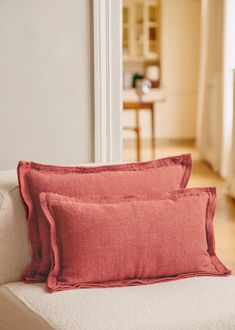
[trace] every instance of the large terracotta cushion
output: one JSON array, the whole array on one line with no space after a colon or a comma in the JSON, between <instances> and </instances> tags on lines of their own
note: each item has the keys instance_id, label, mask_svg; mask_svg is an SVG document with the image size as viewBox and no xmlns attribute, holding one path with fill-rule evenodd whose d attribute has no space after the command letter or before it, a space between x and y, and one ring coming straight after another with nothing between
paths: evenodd
<instances>
[{"instance_id":1,"label":"large terracotta cushion","mask_svg":"<svg viewBox=\"0 0 235 330\"><path fill-rule=\"evenodd\" d=\"M24 201L27 206L28 212L28 221L29 233L32 249L32 262L24 276L25 281L30 282L40 282L46 280L51 265L50 254L49 226L41 209L39 199L40 192L51 192L69 196L90 195L107 195L160 193L186 187L191 170L191 155L181 155L183 156L170 157L153 161L138 163L123 164L91 167L71 167L53 166L21 161L18 166L18 174L21 192Z\"/></svg>"}]
</instances>

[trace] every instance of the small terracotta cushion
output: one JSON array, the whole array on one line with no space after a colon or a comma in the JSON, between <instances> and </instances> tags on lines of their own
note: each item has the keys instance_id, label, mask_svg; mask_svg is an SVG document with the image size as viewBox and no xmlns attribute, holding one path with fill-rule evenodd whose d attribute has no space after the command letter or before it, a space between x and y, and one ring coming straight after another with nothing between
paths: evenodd
<instances>
[{"instance_id":1,"label":"small terracotta cushion","mask_svg":"<svg viewBox=\"0 0 235 330\"><path fill-rule=\"evenodd\" d=\"M87 196L98 195L142 194L164 192L186 187L191 170L191 155L181 155L183 156L170 157L148 162L89 167L75 167L53 166L21 161L18 166L18 175L21 194L28 210L28 227L32 250L32 261L30 266L26 271L23 279L27 282L45 282L51 265L50 255L49 227L40 206L39 197L39 192L51 192L69 196L89 195Z\"/></svg>"},{"instance_id":2,"label":"small terracotta cushion","mask_svg":"<svg viewBox=\"0 0 235 330\"><path fill-rule=\"evenodd\" d=\"M122 286L129 285L148 284L156 282L202 275L225 275L231 272L221 263L215 254L214 245L214 236L212 223L215 206L215 188L197 188L183 190L156 196L110 196L93 199L83 198L77 199L46 193L40 193L41 205L50 227L52 254L52 267L47 280L47 285L49 292L68 289L79 288Z\"/></svg>"}]
</instances>

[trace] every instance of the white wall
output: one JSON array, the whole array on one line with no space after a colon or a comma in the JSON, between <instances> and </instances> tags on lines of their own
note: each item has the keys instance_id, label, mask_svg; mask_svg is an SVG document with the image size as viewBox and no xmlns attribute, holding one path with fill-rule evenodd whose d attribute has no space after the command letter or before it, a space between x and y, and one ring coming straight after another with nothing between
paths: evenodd
<instances>
[{"instance_id":1,"label":"white wall","mask_svg":"<svg viewBox=\"0 0 235 330\"><path fill-rule=\"evenodd\" d=\"M93 90L91 74L92 67L91 50L91 15L90 0L20 0L0 1L0 169L15 168L19 159L31 160L48 163L69 164L91 161L93 157L92 114L93 96Z\"/></svg>"},{"instance_id":2,"label":"white wall","mask_svg":"<svg viewBox=\"0 0 235 330\"><path fill-rule=\"evenodd\" d=\"M201 0L162 0L161 39L162 84L166 89L167 99L165 103L160 104L157 113L157 136L161 138L194 138L196 127L196 115L198 84L199 56L200 34L200 16Z\"/></svg>"}]
</instances>

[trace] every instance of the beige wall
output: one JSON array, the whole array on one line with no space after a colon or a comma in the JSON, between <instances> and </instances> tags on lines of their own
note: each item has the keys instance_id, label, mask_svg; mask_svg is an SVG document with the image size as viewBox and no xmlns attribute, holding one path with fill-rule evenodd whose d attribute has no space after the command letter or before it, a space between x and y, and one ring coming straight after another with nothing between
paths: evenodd
<instances>
[{"instance_id":1,"label":"beige wall","mask_svg":"<svg viewBox=\"0 0 235 330\"><path fill-rule=\"evenodd\" d=\"M196 126L196 115L198 84L199 58L200 30L200 16L201 0L162 0L162 19L161 51L162 73L162 83L166 90L166 102L159 106L159 110L157 113L157 136L163 138L194 138Z\"/></svg>"},{"instance_id":2,"label":"beige wall","mask_svg":"<svg viewBox=\"0 0 235 330\"><path fill-rule=\"evenodd\" d=\"M31 160L48 163L68 164L91 161L93 156L92 145L93 138L92 133L92 99L93 91L91 75L91 24L90 1L84 0L49 0L8 0L0 2L0 92L0 169L15 168L19 159Z\"/></svg>"}]
</instances>

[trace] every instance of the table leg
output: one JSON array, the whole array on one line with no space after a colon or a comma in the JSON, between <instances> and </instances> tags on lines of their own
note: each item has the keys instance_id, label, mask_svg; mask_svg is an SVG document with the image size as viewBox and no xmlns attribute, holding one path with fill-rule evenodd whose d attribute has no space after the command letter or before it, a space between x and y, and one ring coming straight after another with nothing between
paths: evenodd
<instances>
[{"instance_id":1,"label":"table leg","mask_svg":"<svg viewBox=\"0 0 235 330\"><path fill-rule=\"evenodd\" d=\"M136 117L136 140L137 156L137 161L140 161L141 159L141 151L140 151L141 149L140 134L139 116L139 108L137 108L135 109Z\"/></svg>"},{"instance_id":2,"label":"table leg","mask_svg":"<svg viewBox=\"0 0 235 330\"><path fill-rule=\"evenodd\" d=\"M152 136L151 141L152 139L152 156L154 160L155 158L155 150L156 146L155 139L155 113L154 104L152 104L151 109L151 124L152 132Z\"/></svg>"}]
</instances>

